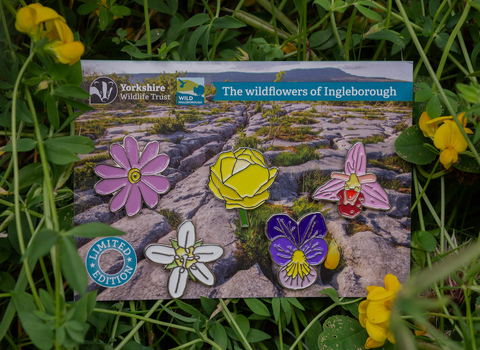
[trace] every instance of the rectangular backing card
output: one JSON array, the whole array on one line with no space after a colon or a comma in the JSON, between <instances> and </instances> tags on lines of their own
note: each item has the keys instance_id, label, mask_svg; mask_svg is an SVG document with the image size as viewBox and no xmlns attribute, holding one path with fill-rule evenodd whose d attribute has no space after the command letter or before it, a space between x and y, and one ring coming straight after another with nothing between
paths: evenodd
<instances>
[{"instance_id":1,"label":"rectangular backing card","mask_svg":"<svg viewBox=\"0 0 480 350\"><path fill-rule=\"evenodd\" d=\"M93 108L76 119L76 133L91 138L96 146L94 152L81 156L75 167L75 225L100 221L126 233L120 237L77 238L79 254L85 262L89 276L89 290L98 289L98 300L133 300L178 298L319 297L324 288L335 288L342 297L366 296L366 286L383 284L384 276L391 272L402 282L408 277L410 269L410 232L411 174L410 165L395 154L395 139L412 123L412 62L170 62L82 61L84 86L91 96L88 102Z\"/></svg>"}]
</instances>

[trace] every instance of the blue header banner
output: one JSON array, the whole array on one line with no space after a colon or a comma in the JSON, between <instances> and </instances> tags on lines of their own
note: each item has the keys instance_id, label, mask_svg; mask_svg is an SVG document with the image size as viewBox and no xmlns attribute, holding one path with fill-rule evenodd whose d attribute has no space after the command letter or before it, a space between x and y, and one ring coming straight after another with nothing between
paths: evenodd
<instances>
[{"instance_id":1,"label":"blue header banner","mask_svg":"<svg viewBox=\"0 0 480 350\"><path fill-rule=\"evenodd\" d=\"M339 82L317 83L307 82L303 83L299 82L213 82L214 85L217 90L214 101L412 101L413 87L413 82Z\"/></svg>"}]
</instances>

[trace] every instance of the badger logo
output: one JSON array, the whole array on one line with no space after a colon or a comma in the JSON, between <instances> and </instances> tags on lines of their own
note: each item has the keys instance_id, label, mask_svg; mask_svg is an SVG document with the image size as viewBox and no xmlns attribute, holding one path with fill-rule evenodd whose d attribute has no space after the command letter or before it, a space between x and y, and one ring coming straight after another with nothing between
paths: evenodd
<instances>
[{"instance_id":1,"label":"badger logo","mask_svg":"<svg viewBox=\"0 0 480 350\"><path fill-rule=\"evenodd\" d=\"M90 96L90 104L108 104L112 102L116 99L118 93L118 89L117 85L113 79L106 77L99 77L92 82L89 89Z\"/></svg>"}]
</instances>

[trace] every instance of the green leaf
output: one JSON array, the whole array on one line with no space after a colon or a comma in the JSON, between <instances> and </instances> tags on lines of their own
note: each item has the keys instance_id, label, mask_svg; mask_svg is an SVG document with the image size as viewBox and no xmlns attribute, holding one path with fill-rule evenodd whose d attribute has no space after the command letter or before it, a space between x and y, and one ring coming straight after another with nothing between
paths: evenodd
<instances>
[{"instance_id":1,"label":"green leaf","mask_svg":"<svg viewBox=\"0 0 480 350\"><path fill-rule=\"evenodd\" d=\"M226 350L228 342L228 340L226 332L224 327L218 321L215 326L214 330L215 330L214 342L220 346L223 350Z\"/></svg>"},{"instance_id":2,"label":"green leaf","mask_svg":"<svg viewBox=\"0 0 480 350\"><path fill-rule=\"evenodd\" d=\"M148 8L154 10L155 10L161 13L167 14L172 16L174 15L171 10L164 2L156 0L149 0L148 3ZM142 0L135 0L135 2L136 2L142 6L144 5L144 1Z\"/></svg>"},{"instance_id":3,"label":"green leaf","mask_svg":"<svg viewBox=\"0 0 480 350\"><path fill-rule=\"evenodd\" d=\"M458 89L460 97L471 103L475 104L480 102L480 89L474 86L470 85L461 84L457 84L456 87Z\"/></svg>"},{"instance_id":4,"label":"green leaf","mask_svg":"<svg viewBox=\"0 0 480 350\"><path fill-rule=\"evenodd\" d=\"M434 92L430 89L420 89L416 91L415 96L415 102L421 102L425 101L429 99L435 95Z\"/></svg>"},{"instance_id":5,"label":"green leaf","mask_svg":"<svg viewBox=\"0 0 480 350\"><path fill-rule=\"evenodd\" d=\"M58 87L54 90L54 94L58 96L75 98L82 99L87 99L91 96L90 95L89 93L79 86L78 86L71 84L65 84L67 85L62 85Z\"/></svg>"},{"instance_id":6,"label":"green leaf","mask_svg":"<svg viewBox=\"0 0 480 350\"><path fill-rule=\"evenodd\" d=\"M67 149L74 153L85 154L89 153L95 149L93 142L90 138L84 136L76 135L71 135L73 136L68 136L55 138L51 138L45 141L44 144L62 149Z\"/></svg>"},{"instance_id":7,"label":"green leaf","mask_svg":"<svg viewBox=\"0 0 480 350\"><path fill-rule=\"evenodd\" d=\"M248 336L247 335L250 330L250 324L248 320L245 316L240 314L236 314L234 317L235 322L236 322L244 336Z\"/></svg>"},{"instance_id":8,"label":"green leaf","mask_svg":"<svg viewBox=\"0 0 480 350\"><path fill-rule=\"evenodd\" d=\"M439 48L442 50L444 50L446 46L447 42L449 38L449 34L447 33L440 33L435 39L434 41L438 48ZM455 41L451 44L450 51L452 51L456 53L461 54L461 52L458 46Z\"/></svg>"},{"instance_id":9,"label":"green leaf","mask_svg":"<svg viewBox=\"0 0 480 350\"><path fill-rule=\"evenodd\" d=\"M279 319L280 313L280 298L273 298L272 301L273 314L274 314L275 321L277 324Z\"/></svg>"},{"instance_id":10,"label":"green leaf","mask_svg":"<svg viewBox=\"0 0 480 350\"><path fill-rule=\"evenodd\" d=\"M248 307L256 314L269 317L270 313L267 307L259 300L255 298L246 298L244 299Z\"/></svg>"},{"instance_id":11,"label":"green leaf","mask_svg":"<svg viewBox=\"0 0 480 350\"><path fill-rule=\"evenodd\" d=\"M420 244L423 249L429 252L433 252L435 249L437 245L437 241L435 239L432 235L432 234L426 231L417 231L413 234L415 234L419 244Z\"/></svg>"},{"instance_id":12,"label":"green leaf","mask_svg":"<svg viewBox=\"0 0 480 350\"><path fill-rule=\"evenodd\" d=\"M85 293L87 286L88 281L85 266L82 260L78 254L77 247L75 241L70 237L63 237L61 240L61 266L63 274L66 279L72 288L76 291L81 295Z\"/></svg>"},{"instance_id":13,"label":"green leaf","mask_svg":"<svg viewBox=\"0 0 480 350\"><path fill-rule=\"evenodd\" d=\"M47 73L53 80L58 81L64 79L70 73L72 66L65 64L57 65L59 64L52 64L47 68Z\"/></svg>"},{"instance_id":14,"label":"green leaf","mask_svg":"<svg viewBox=\"0 0 480 350\"><path fill-rule=\"evenodd\" d=\"M317 31L312 34L309 39L309 43L311 48L315 48L325 43L333 36L333 32L331 28L330 27L325 30L321 31Z\"/></svg>"},{"instance_id":15,"label":"green leaf","mask_svg":"<svg viewBox=\"0 0 480 350\"><path fill-rule=\"evenodd\" d=\"M199 27L195 30L190 38L188 45L188 52L190 53L190 57L195 60L195 55L197 43L200 38L210 27L206 25Z\"/></svg>"},{"instance_id":16,"label":"green leaf","mask_svg":"<svg viewBox=\"0 0 480 350\"><path fill-rule=\"evenodd\" d=\"M130 16L131 12L131 11L128 7L124 6L112 6L110 9L114 16L116 16L119 18Z\"/></svg>"},{"instance_id":17,"label":"green leaf","mask_svg":"<svg viewBox=\"0 0 480 350\"><path fill-rule=\"evenodd\" d=\"M210 18L208 14L204 13L199 13L190 18L180 27L179 31L180 31L187 28L199 26L205 23L210 20Z\"/></svg>"},{"instance_id":18,"label":"green leaf","mask_svg":"<svg viewBox=\"0 0 480 350\"><path fill-rule=\"evenodd\" d=\"M382 19L381 15L380 15L374 11L367 8L361 5L357 4L355 5L357 8L365 17L366 17L372 20L377 21L382 21Z\"/></svg>"},{"instance_id":19,"label":"green leaf","mask_svg":"<svg viewBox=\"0 0 480 350\"><path fill-rule=\"evenodd\" d=\"M14 303L23 328L26 331L34 345L41 350L47 350L51 349L55 341L54 334L51 328L45 324L45 323L32 312L37 309L33 300L33 296L24 292L18 292L13 295Z\"/></svg>"},{"instance_id":20,"label":"green leaf","mask_svg":"<svg viewBox=\"0 0 480 350\"><path fill-rule=\"evenodd\" d=\"M339 300L338 292L335 289L331 288L327 288L322 290L318 293L323 294L325 294L329 296L334 302L338 302Z\"/></svg>"},{"instance_id":21,"label":"green leaf","mask_svg":"<svg viewBox=\"0 0 480 350\"><path fill-rule=\"evenodd\" d=\"M251 328L248 333L247 337L246 338L249 343L251 343L260 342L271 338L272 337L268 334L262 331L252 328Z\"/></svg>"},{"instance_id":22,"label":"green leaf","mask_svg":"<svg viewBox=\"0 0 480 350\"><path fill-rule=\"evenodd\" d=\"M416 125L408 128L400 134L395 142L395 149L398 155L402 158L412 163L417 164L423 165L428 164L433 161L437 156L422 145L428 140L424 136L421 130Z\"/></svg>"},{"instance_id":23,"label":"green leaf","mask_svg":"<svg viewBox=\"0 0 480 350\"><path fill-rule=\"evenodd\" d=\"M440 101L437 95L434 95L428 102L426 107L426 111L428 115L431 119L434 119L440 117L442 112L442 109Z\"/></svg>"},{"instance_id":24,"label":"green leaf","mask_svg":"<svg viewBox=\"0 0 480 350\"><path fill-rule=\"evenodd\" d=\"M25 152L30 151L35 148L35 147L37 143L35 140L26 138L22 138L17 140L17 151L20 152ZM3 147L2 151L5 152L12 152L12 145L11 143Z\"/></svg>"},{"instance_id":25,"label":"green leaf","mask_svg":"<svg viewBox=\"0 0 480 350\"><path fill-rule=\"evenodd\" d=\"M285 299L300 310L305 311L305 309L301 303L297 300L298 299L294 297L290 297Z\"/></svg>"},{"instance_id":26,"label":"green leaf","mask_svg":"<svg viewBox=\"0 0 480 350\"><path fill-rule=\"evenodd\" d=\"M324 332L319 335L318 342L318 347L320 350L335 349L362 349L368 337L366 330L361 326L359 322L351 318L343 316L336 315L327 319L323 326Z\"/></svg>"},{"instance_id":27,"label":"green leaf","mask_svg":"<svg viewBox=\"0 0 480 350\"><path fill-rule=\"evenodd\" d=\"M314 3L315 4L317 4L321 6L326 10L324 11L330 11L331 7L332 6L330 1L328 0L315 0Z\"/></svg>"},{"instance_id":28,"label":"green leaf","mask_svg":"<svg viewBox=\"0 0 480 350\"><path fill-rule=\"evenodd\" d=\"M3 271L0 271L0 291L7 292L14 290L16 282L14 278L8 273Z\"/></svg>"},{"instance_id":29,"label":"green leaf","mask_svg":"<svg viewBox=\"0 0 480 350\"><path fill-rule=\"evenodd\" d=\"M98 222L89 223L77 226L70 230L65 233L65 236L91 238L113 236L119 236L124 235L124 232L114 228L104 223Z\"/></svg>"},{"instance_id":30,"label":"green leaf","mask_svg":"<svg viewBox=\"0 0 480 350\"><path fill-rule=\"evenodd\" d=\"M305 340L308 347L308 349L317 349L318 345L318 339L323 330L320 322L316 320L312 325L307 332L305 336ZM337 350L341 350L343 349L339 349Z\"/></svg>"},{"instance_id":31,"label":"green leaf","mask_svg":"<svg viewBox=\"0 0 480 350\"><path fill-rule=\"evenodd\" d=\"M99 19L99 27L101 31L104 31L109 24L113 19L113 14L112 14L106 10L104 6L100 6Z\"/></svg>"},{"instance_id":32,"label":"green leaf","mask_svg":"<svg viewBox=\"0 0 480 350\"><path fill-rule=\"evenodd\" d=\"M96 10L100 7L99 4L95 3L87 3L79 6L77 10L77 13L81 15L86 15Z\"/></svg>"},{"instance_id":33,"label":"green leaf","mask_svg":"<svg viewBox=\"0 0 480 350\"><path fill-rule=\"evenodd\" d=\"M227 15L223 17L217 18L214 20L212 25L218 28L227 29L232 29L244 27L246 26L243 22L237 19Z\"/></svg>"},{"instance_id":34,"label":"green leaf","mask_svg":"<svg viewBox=\"0 0 480 350\"><path fill-rule=\"evenodd\" d=\"M285 313L286 319L286 323L287 325L290 323L291 319L292 311L292 307L290 303L284 298L280 298L282 308Z\"/></svg>"},{"instance_id":35,"label":"green leaf","mask_svg":"<svg viewBox=\"0 0 480 350\"><path fill-rule=\"evenodd\" d=\"M49 95L47 98L47 114L49 122L58 130L60 126L59 112L58 109L56 102L53 96Z\"/></svg>"},{"instance_id":36,"label":"green leaf","mask_svg":"<svg viewBox=\"0 0 480 350\"><path fill-rule=\"evenodd\" d=\"M60 237L59 233L53 230L44 228L37 233L32 239L32 240L29 244L25 253L25 257L27 257L35 261L49 253L50 249L55 245Z\"/></svg>"},{"instance_id":37,"label":"green leaf","mask_svg":"<svg viewBox=\"0 0 480 350\"><path fill-rule=\"evenodd\" d=\"M47 159L54 164L63 165L79 161L80 159L76 154L68 150L56 148L51 146L46 145L45 147L45 151Z\"/></svg>"},{"instance_id":38,"label":"green leaf","mask_svg":"<svg viewBox=\"0 0 480 350\"><path fill-rule=\"evenodd\" d=\"M459 162L455 164L451 165L454 167L462 171L473 173L480 173L480 166L476 159L472 157L463 154L459 154Z\"/></svg>"},{"instance_id":39,"label":"green leaf","mask_svg":"<svg viewBox=\"0 0 480 350\"><path fill-rule=\"evenodd\" d=\"M390 30L380 30L382 31L375 32L367 36L368 39L377 40L386 40L390 41L399 46L402 48L405 48L405 44L404 41L397 32Z\"/></svg>"},{"instance_id":40,"label":"green leaf","mask_svg":"<svg viewBox=\"0 0 480 350\"><path fill-rule=\"evenodd\" d=\"M29 186L34 183L41 185L43 185L43 172L41 163L33 163L22 167L19 172L19 181L22 186Z\"/></svg>"},{"instance_id":41,"label":"green leaf","mask_svg":"<svg viewBox=\"0 0 480 350\"><path fill-rule=\"evenodd\" d=\"M60 97L60 99L74 108L79 110L83 112L91 110L94 110L94 108L82 102L67 98L63 97Z\"/></svg>"},{"instance_id":42,"label":"green leaf","mask_svg":"<svg viewBox=\"0 0 480 350\"><path fill-rule=\"evenodd\" d=\"M64 324L66 331L66 332L70 337L73 340L77 343L82 343L84 342L86 333L88 329L88 325L87 324L83 324L75 320L70 320Z\"/></svg>"},{"instance_id":43,"label":"green leaf","mask_svg":"<svg viewBox=\"0 0 480 350\"><path fill-rule=\"evenodd\" d=\"M164 32L164 30L162 29L156 28L158 29L152 29L150 32L151 43L153 43L160 39ZM136 42L135 41L135 46L137 46L138 47L147 45L147 34L146 34L142 36L143 37Z\"/></svg>"}]
</instances>

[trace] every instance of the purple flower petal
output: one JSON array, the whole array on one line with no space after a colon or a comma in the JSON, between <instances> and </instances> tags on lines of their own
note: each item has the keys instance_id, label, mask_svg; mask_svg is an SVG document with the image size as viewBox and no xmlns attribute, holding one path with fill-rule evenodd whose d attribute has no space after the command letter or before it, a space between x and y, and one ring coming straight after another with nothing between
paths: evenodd
<instances>
[{"instance_id":1,"label":"purple flower petal","mask_svg":"<svg viewBox=\"0 0 480 350\"><path fill-rule=\"evenodd\" d=\"M103 195L107 195L112 193L120 189L124 186L129 183L127 179L125 178L119 178L117 179L106 179L101 181L96 184L95 185L95 191L99 194Z\"/></svg>"},{"instance_id":2,"label":"purple flower petal","mask_svg":"<svg viewBox=\"0 0 480 350\"><path fill-rule=\"evenodd\" d=\"M273 260L277 265L283 266L287 264L291 259L294 252L297 248L290 240L284 237L279 237L272 242L270 246L270 252Z\"/></svg>"},{"instance_id":3,"label":"purple flower petal","mask_svg":"<svg viewBox=\"0 0 480 350\"><path fill-rule=\"evenodd\" d=\"M302 245L306 241L316 237L325 237L327 230L324 218L320 213L312 213L307 215L306 215L301 218L298 226L298 230L300 235L300 238L298 246Z\"/></svg>"},{"instance_id":4,"label":"purple flower petal","mask_svg":"<svg viewBox=\"0 0 480 350\"><path fill-rule=\"evenodd\" d=\"M138 156L139 150L137 142L134 137L128 136L124 138L124 147L132 168L138 168Z\"/></svg>"},{"instance_id":5,"label":"purple flower petal","mask_svg":"<svg viewBox=\"0 0 480 350\"><path fill-rule=\"evenodd\" d=\"M144 175L153 175L161 172L165 170L168 165L170 160L168 156L164 154L159 154L161 155L156 156L141 169L141 174Z\"/></svg>"},{"instance_id":6,"label":"purple flower petal","mask_svg":"<svg viewBox=\"0 0 480 350\"><path fill-rule=\"evenodd\" d=\"M365 200L362 205L369 208L378 209L382 209L386 210L390 209L389 199L387 194L377 182L372 183L365 183L361 185L361 193L363 193Z\"/></svg>"},{"instance_id":7,"label":"purple flower petal","mask_svg":"<svg viewBox=\"0 0 480 350\"><path fill-rule=\"evenodd\" d=\"M101 164L102 165L97 165L95 168L95 173L100 177L108 179L115 178L126 178L128 175L128 171L122 168L105 165Z\"/></svg>"},{"instance_id":8,"label":"purple flower petal","mask_svg":"<svg viewBox=\"0 0 480 350\"><path fill-rule=\"evenodd\" d=\"M118 144L113 144L110 149L110 153L112 157L117 163L117 164L123 168L127 171L131 169L130 163L125 152L124 148Z\"/></svg>"},{"instance_id":9,"label":"purple flower petal","mask_svg":"<svg viewBox=\"0 0 480 350\"><path fill-rule=\"evenodd\" d=\"M332 179L326 183L322 186L318 188L314 195L314 199L318 200L337 201L338 201L338 199L337 195L338 191L344 188L345 182L344 180L338 179Z\"/></svg>"},{"instance_id":10,"label":"purple flower petal","mask_svg":"<svg viewBox=\"0 0 480 350\"><path fill-rule=\"evenodd\" d=\"M158 203L159 199L158 194L152 189L140 181L139 183L138 181L138 186L140 189L143 198L146 204L151 208L155 207Z\"/></svg>"},{"instance_id":11,"label":"purple flower petal","mask_svg":"<svg viewBox=\"0 0 480 350\"><path fill-rule=\"evenodd\" d=\"M139 186L135 184L133 184L125 206L127 216L132 216L137 214L140 210L142 206L142 197L140 191Z\"/></svg>"},{"instance_id":12,"label":"purple flower petal","mask_svg":"<svg viewBox=\"0 0 480 350\"><path fill-rule=\"evenodd\" d=\"M159 194L161 194L167 192L170 186L168 179L164 177L159 175L157 176L146 176L142 175L141 180L143 182L152 189Z\"/></svg>"},{"instance_id":13,"label":"purple flower petal","mask_svg":"<svg viewBox=\"0 0 480 350\"><path fill-rule=\"evenodd\" d=\"M281 269L278 274L278 277L281 284L286 288L295 290L304 289L312 285L317 279L318 275L316 269L312 266L309 274L303 277L303 279L298 275L294 278L288 276L285 268Z\"/></svg>"},{"instance_id":14,"label":"purple flower petal","mask_svg":"<svg viewBox=\"0 0 480 350\"><path fill-rule=\"evenodd\" d=\"M304 245L300 249L305 253L305 257L309 265L313 266L318 265L323 262L326 257L328 250L328 244L321 238L313 238L313 239L306 241Z\"/></svg>"},{"instance_id":15,"label":"purple flower petal","mask_svg":"<svg viewBox=\"0 0 480 350\"><path fill-rule=\"evenodd\" d=\"M159 150L159 146L158 142L154 141L152 141L146 145L142 153L139 164L139 169L142 169L145 165L146 164L156 156L157 156Z\"/></svg>"},{"instance_id":16,"label":"purple flower petal","mask_svg":"<svg viewBox=\"0 0 480 350\"><path fill-rule=\"evenodd\" d=\"M132 186L131 183L127 181L125 186L118 194L114 196L110 203L110 209L112 212L116 212L122 208L125 204L128 198L129 193Z\"/></svg>"},{"instance_id":17,"label":"purple flower petal","mask_svg":"<svg viewBox=\"0 0 480 350\"><path fill-rule=\"evenodd\" d=\"M360 142L357 142L348 152L347 157L345 163L345 173L348 175L355 172L357 176L365 175L366 171L366 164L367 162L364 145Z\"/></svg>"},{"instance_id":18,"label":"purple flower petal","mask_svg":"<svg viewBox=\"0 0 480 350\"><path fill-rule=\"evenodd\" d=\"M285 237L295 244L299 244L298 230L296 221L291 218L286 214L273 214L269 219L267 223L266 230L267 237L272 241L279 237Z\"/></svg>"}]
</instances>

